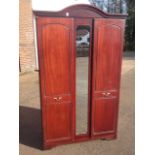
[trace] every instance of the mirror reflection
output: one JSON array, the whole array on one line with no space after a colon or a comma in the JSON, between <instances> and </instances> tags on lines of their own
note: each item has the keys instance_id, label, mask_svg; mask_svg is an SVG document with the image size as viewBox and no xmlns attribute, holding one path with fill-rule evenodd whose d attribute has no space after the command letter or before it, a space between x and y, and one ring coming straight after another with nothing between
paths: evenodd
<instances>
[{"instance_id":1,"label":"mirror reflection","mask_svg":"<svg viewBox=\"0 0 155 155\"><path fill-rule=\"evenodd\" d=\"M78 26L76 32L76 133L77 135L82 134L86 134L88 130L87 127L88 129L88 79L89 61L89 57L90 39L90 27L88 26Z\"/></svg>"}]
</instances>

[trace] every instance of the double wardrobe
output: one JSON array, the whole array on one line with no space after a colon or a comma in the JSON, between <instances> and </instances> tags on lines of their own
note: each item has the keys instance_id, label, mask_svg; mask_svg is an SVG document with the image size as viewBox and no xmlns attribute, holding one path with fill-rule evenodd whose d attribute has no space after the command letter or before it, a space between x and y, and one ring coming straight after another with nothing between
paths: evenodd
<instances>
[{"instance_id":1,"label":"double wardrobe","mask_svg":"<svg viewBox=\"0 0 155 155\"><path fill-rule=\"evenodd\" d=\"M120 84L121 66L124 37L124 31L126 15L116 15L108 14L95 7L88 5L73 5L58 12L34 11L37 28L37 36L39 60L40 90L41 102L42 125L43 137L43 148L46 149L62 144L99 139L115 139L117 136L117 127L118 117Z\"/></svg>"}]
</instances>

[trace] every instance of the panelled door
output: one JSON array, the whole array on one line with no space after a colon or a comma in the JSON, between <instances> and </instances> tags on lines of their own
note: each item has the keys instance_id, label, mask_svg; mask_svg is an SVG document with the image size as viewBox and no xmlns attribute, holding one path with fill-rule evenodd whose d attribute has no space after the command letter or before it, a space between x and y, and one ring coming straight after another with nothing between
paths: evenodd
<instances>
[{"instance_id":1,"label":"panelled door","mask_svg":"<svg viewBox=\"0 0 155 155\"><path fill-rule=\"evenodd\" d=\"M117 121L119 93L120 77L121 65L122 47L123 31L122 33L124 22L123 20L107 19L95 19L94 26L94 42L93 69L92 92L92 130L91 128L92 137L101 137L103 134L103 138L105 134L115 134L117 125Z\"/></svg>"},{"instance_id":2,"label":"panelled door","mask_svg":"<svg viewBox=\"0 0 155 155\"><path fill-rule=\"evenodd\" d=\"M42 109L42 114L44 141L44 145L51 145L51 142L55 144L60 142L69 141L71 140L74 134L73 130L74 120L74 92L73 94L74 88L74 65L73 46L72 41L74 40L73 25L73 19L69 18L44 18L40 17L37 18L38 34L38 41L40 72L41 91Z\"/></svg>"}]
</instances>

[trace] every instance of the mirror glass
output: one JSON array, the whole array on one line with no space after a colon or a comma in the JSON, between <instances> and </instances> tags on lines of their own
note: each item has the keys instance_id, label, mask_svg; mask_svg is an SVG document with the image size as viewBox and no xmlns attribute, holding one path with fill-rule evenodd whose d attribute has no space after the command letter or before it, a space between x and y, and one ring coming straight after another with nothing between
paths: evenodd
<instances>
[{"instance_id":1,"label":"mirror glass","mask_svg":"<svg viewBox=\"0 0 155 155\"><path fill-rule=\"evenodd\" d=\"M76 30L76 133L77 135L82 134L86 134L88 131L88 79L89 61L89 57L90 39L90 27L88 26L84 26L80 25L82 26L78 26Z\"/></svg>"}]
</instances>

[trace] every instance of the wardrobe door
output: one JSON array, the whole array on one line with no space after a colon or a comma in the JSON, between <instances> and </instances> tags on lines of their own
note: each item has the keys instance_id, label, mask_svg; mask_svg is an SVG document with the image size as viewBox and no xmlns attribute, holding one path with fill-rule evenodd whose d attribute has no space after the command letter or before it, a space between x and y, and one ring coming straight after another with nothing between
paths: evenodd
<instances>
[{"instance_id":1,"label":"wardrobe door","mask_svg":"<svg viewBox=\"0 0 155 155\"><path fill-rule=\"evenodd\" d=\"M73 112L74 106L74 97L73 93L74 89L74 72L73 49L72 43L73 39L73 19L67 18L47 18L39 17L37 18L38 32L38 45L39 53L40 75L41 89L41 93L42 105L41 103L42 111L42 116L44 139L44 147L50 146L60 142L69 141L72 139L74 133L73 130L73 121L74 116Z\"/></svg>"},{"instance_id":2,"label":"wardrobe door","mask_svg":"<svg viewBox=\"0 0 155 155\"><path fill-rule=\"evenodd\" d=\"M95 19L94 26L94 46L93 65L93 69L92 92L92 137L105 137L109 135L109 137L115 137L116 135L117 119L118 112L119 92L120 83L121 65L123 34L124 21L123 20L115 19Z\"/></svg>"}]
</instances>

